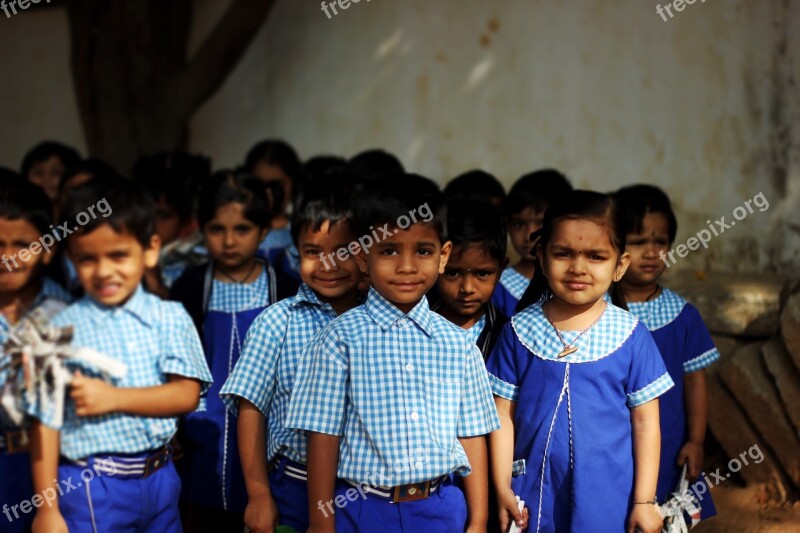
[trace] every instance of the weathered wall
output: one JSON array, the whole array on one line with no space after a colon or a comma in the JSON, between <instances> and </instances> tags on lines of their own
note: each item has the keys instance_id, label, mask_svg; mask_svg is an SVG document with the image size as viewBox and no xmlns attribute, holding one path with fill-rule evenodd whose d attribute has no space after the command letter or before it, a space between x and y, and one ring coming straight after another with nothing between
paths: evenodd
<instances>
[{"instance_id":1,"label":"weathered wall","mask_svg":"<svg viewBox=\"0 0 800 533\"><path fill-rule=\"evenodd\" d=\"M212 155L218 165L234 165L256 139L280 135L296 145L304 157L321 152L347 154L378 145L398 153L409 168L443 181L468 167L485 167L509 185L517 175L541 166L555 166L566 172L578 186L607 190L639 180L660 184L673 196L680 219L679 243L724 215L729 223L735 208L762 192L770 207L761 213L758 208L703 248L678 261L674 268L796 272L800 259L800 142L797 131L800 106L796 84L800 67L800 2L785 0L699 0L666 22L656 13L656 1L640 0L562 2L555 0L363 0L329 20L315 1L282 1L222 90L196 115L191 127L191 148ZM72 95L54 87L67 85L63 13L39 11L0 21L0 59L6 107L0 111L4 125L0 164L14 163L39 132L80 143ZM197 43L226 6L220 0L199 0L193 41ZM58 27L49 38L22 48L23 35L46 35L42 27ZM32 94L26 87L49 85L58 104L42 104L50 96ZM10 37L6 31L24 18L31 27ZM58 106L58 116L46 110Z\"/></svg>"}]
</instances>

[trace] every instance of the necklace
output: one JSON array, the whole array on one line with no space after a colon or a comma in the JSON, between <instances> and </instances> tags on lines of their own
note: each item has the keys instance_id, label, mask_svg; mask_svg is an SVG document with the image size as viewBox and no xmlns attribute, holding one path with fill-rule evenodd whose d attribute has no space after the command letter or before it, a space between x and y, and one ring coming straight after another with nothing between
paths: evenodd
<instances>
[{"instance_id":1,"label":"necklace","mask_svg":"<svg viewBox=\"0 0 800 533\"><path fill-rule=\"evenodd\" d=\"M650 301L650 299L654 297L658 292L660 289L660 285L658 284L656 284L656 288L655 289L645 300L645 302Z\"/></svg>"},{"instance_id":2,"label":"necklace","mask_svg":"<svg viewBox=\"0 0 800 533\"><path fill-rule=\"evenodd\" d=\"M237 284L243 284L253 273L258 263L255 260L251 269L243 279L239 280L235 279L235 278L220 268L218 266L216 270L232 281Z\"/></svg>"},{"instance_id":3,"label":"necklace","mask_svg":"<svg viewBox=\"0 0 800 533\"><path fill-rule=\"evenodd\" d=\"M592 328L603 316L608 306L606 302L604 302L604 309L600 314L588 327L581 331L571 343L567 344L564 340L560 332L551 319L547 310L546 305L543 306L543 311L550 325L552 326L564 348L557 356L559 359L578 351L579 348L575 345L579 338Z\"/></svg>"}]
</instances>

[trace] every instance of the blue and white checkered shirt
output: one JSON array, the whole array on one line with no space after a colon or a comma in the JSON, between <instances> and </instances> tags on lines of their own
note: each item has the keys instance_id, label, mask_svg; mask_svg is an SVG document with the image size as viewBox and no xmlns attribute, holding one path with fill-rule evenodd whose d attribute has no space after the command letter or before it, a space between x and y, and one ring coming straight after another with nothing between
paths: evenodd
<instances>
[{"instance_id":1,"label":"blue and white checkered shirt","mask_svg":"<svg viewBox=\"0 0 800 533\"><path fill-rule=\"evenodd\" d=\"M288 427L341 436L338 471L338 477L358 483L391 486L430 480L451 472L467 474L472 470L458 438L484 435L500 427L481 353L460 328L430 310L428 300L424 298L406 315L371 288L366 303L338 317L315 337L301 361L286 423Z\"/></svg>"},{"instance_id":2,"label":"blue and white checkered shirt","mask_svg":"<svg viewBox=\"0 0 800 533\"><path fill-rule=\"evenodd\" d=\"M266 265L262 264L262 271L258 278L251 283L244 284L224 282L216 279L213 280L208 310L225 312L230 313L263 307L270 305L269 275Z\"/></svg>"},{"instance_id":3,"label":"blue and white checkered shirt","mask_svg":"<svg viewBox=\"0 0 800 533\"><path fill-rule=\"evenodd\" d=\"M233 371L219 393L223 401L234 414L238 414L238 399L242 397L257 407L267 419L267 459L272 460L279 454L305 465L307 454L307 435L303 432L287 428L284 423L286 419L298 364L306 347L318 332L336 317L336 312L329 304L321 302L315 293L306 284L302 284L295 296L272 305L259 315L248 330L243 352Z\"/></svg>"},{"instance_id":4,"label":"blue and white checkered shirt","mask_svg":"<svg viewBox=\"0 0 800 533\"><path fill-rule=\"evenodd\" d=\"M98 304L87 296L79 300L53 319L53 324L60 326L73 325L75 330L72 345L89 347L123 362L129 367L125 377L113 383L117 387L148 387L166 384L168 375L177 375L200 380L204 394L212 380L195 327L181 304L162 300L144 291L141 285L123 306L108 307ZM147 417L116 413L90 417L77 417L72 400L67 397L64 421L61 431L61 455L74 460L100 453L140 453L166 445L177 429L178 417ZM52 427L53 413L34 408L31 414ZM73 364L71 370L79 369L88 376L98 376L91 368L80 368Z\"/></svg>"},{"instance_id":5,"label":"blue and white checkered shirt","mask_svg":"<svg viewBox=\"0 0 800 533\"><path fill-rule=\"evenodd\" d=\"M530 280L521 274L511 266L503 270L500 277L499 283L503 285L508 291L513 296L519 301L530 283Z\"/></svg>"}]
</instances>

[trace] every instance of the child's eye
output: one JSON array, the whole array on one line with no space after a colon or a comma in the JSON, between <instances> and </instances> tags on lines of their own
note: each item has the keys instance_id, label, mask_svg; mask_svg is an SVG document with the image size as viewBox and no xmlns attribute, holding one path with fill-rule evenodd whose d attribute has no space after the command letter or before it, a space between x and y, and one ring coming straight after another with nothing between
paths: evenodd
<instances>
[{"instance_id":1,"label":"child's eye","mask_svg":"<svg viewBox=\"0 0 800 533\"><path fill-rule=\"evenodd\" d=\"M641 239L633 239L627 241L627 245L630 246L640 246L644 244L644 241Z\"/></svg>"},{"instance_id":2,"label":"child's eye","mask_svg":"<svg viewBox=\"0 0 800 533\"><path fill-rule=\"evenodd\" d=\"M456 279L460 277L461 276L461 272L457 270L451 269L445 269L443 276L450 279Z\"/></svg>"},{"instance_id":3,"label":"child's eye","mask_svg":"<svg viewBox=\"0 0 800 533\"><path fill-rule=\"evenodd\" d=\"M423 248L421 248L417 250L417 254L421 255L426 256L432 255L433 252L431 250Z\"/></svg>"},{"instance_id":4,"label":"child's eye","mask_svg":"<svg viewBox=\"0 0 800 533\"><path fill-rule=\"evenodd\" d=\"M317 249L307 248L305 249L304 249L303 253L308 256L312 256L316 257L320 255L320 250Z\"/></svg>"},{"instance_id":5,"label":"child's eye","mask_svg":"<svg viewBox=\"0 0 800 533\"><path fill-rule=\"evenodd\" d=\"M130 255L126 252L122 251L117 251L119 252L114 252L110 254L110 257L115 260L121 260L126 258Z\"/></svg>"},{"instance_id":6,"label":"child's eye","mask_svg":"<svg viewBox=\"0 0 800 533\"><path fill-rule=\"evenodd\" d=\"M525 222L517 220L514 220L511 222L512 228L516 229L520 229L527 226Z\"/></svg>"},{"instance_id":7,"label":"child's eye","mask_svg":"<svg viewBox=\"0 0 800 533\"><path fill-rule=\"evenodd\" d=\"M590 259L594 261L605 261L606 258L604 256L596 254L594 254L590 256Z\"/></svg>"},{"instance_id":8,"label":"child's eye","mask_svg":"<svg viewBox=\"0 0 800 533\"><path fill-rule=\"evenodd\" d=\"M397 254L396 250L389 248L387 248L380 251L380 255L388 256L395 255Z\"/></svg>"},{"instance_id":9,"label":"child's eye","mask_svg":"<svg viewBox=\"0 0 800 533\"><path fill-rule=\"evenodd\" d=\"M485 279L489 277L494 273L489 271L484 270L480 270L476 272L476 276L480 279Z\"/></svg>"},{"instance_id":10,"label":"child's eye","mask_svg":"<svg viewBox=\"0 0 800 533\"><path fill-rule=\"evenodd\" d=\"M669 245L669 241L666 239L658 239L657 241L656 239L656 244L659 246L665 247Z\"/></svg>"}]
</instances>

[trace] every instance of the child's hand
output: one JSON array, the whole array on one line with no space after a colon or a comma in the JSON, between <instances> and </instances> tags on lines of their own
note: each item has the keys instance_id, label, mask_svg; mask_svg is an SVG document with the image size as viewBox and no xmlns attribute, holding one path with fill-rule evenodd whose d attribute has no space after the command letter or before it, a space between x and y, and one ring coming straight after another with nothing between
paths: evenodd
<instances>
[{"instance_id":1,"label":"child's hand","mask_svg":"<svg viewBox=\"0 0 800 533\"><path fill-rule=\"evenodd\" d=\"M628 533L660 533L663 523L663 519L657 510L656 505L652 504L634 504L629 520Z\"/></svg>"},{"instance_id":2,"label":"child's hand","mask_svg":"<svg viewBox=\"0 0 800 533\"><path fill-rule=\"evenodd\" d=\"M56 508L51 508L45 509L43 508L37 512L33 521L31 532L34 533L68 533L68 527L60 511Z\"/></svg>"},{"instance_id":3,"label":"child's hand","mask_svg":"<svg viewBox=\"0 0 800 533\"><path fill-rule=\"evenodd\" d=\"M259 498L249 498L244 515L244 523L251 533L272 533L279 523L279 518L278 511L273 498L267 495Z\"/></svg>"},{"instance_id":4,"label":"child's hand","mask_svg":"<svg viewBox=\"0 0 800 533\"><path fill-rule=\"evenodd\" d=\"M76 372L70 385L71 388L70 395L75 404L77 416L95 416L114 412L116 409L114 405L115 393L114 387L99 379L83 376L79 371Z\"/></svg>"},{"instance_id":5,"label":"child's hand","mask_svg":"<svg viewBox=\"0 0 800 533\"><path fill-rule=\"evenodd\" d=\"M677 462L678 466L682 466L687 462L687 478L692 481L697 479L702 469L704 460L704 452L702 444L688 441L681 449L678 455Z\"/></svg>"},{"instance_id":6,"label":"child's hand","mask_svg":"<svg viewBox=\"0 0 800 533\"><path fill-rule=\"evenodd\" d=\"M513 491L510 487L505 490L500 492L497 497L500 521L500 527L501 531L508 531L512 521L516 522L517 526L522 530L526 529L528 525L528 509L524 508L522 512L519 511L516 497Z\"/></svg>"}]
</instances>

